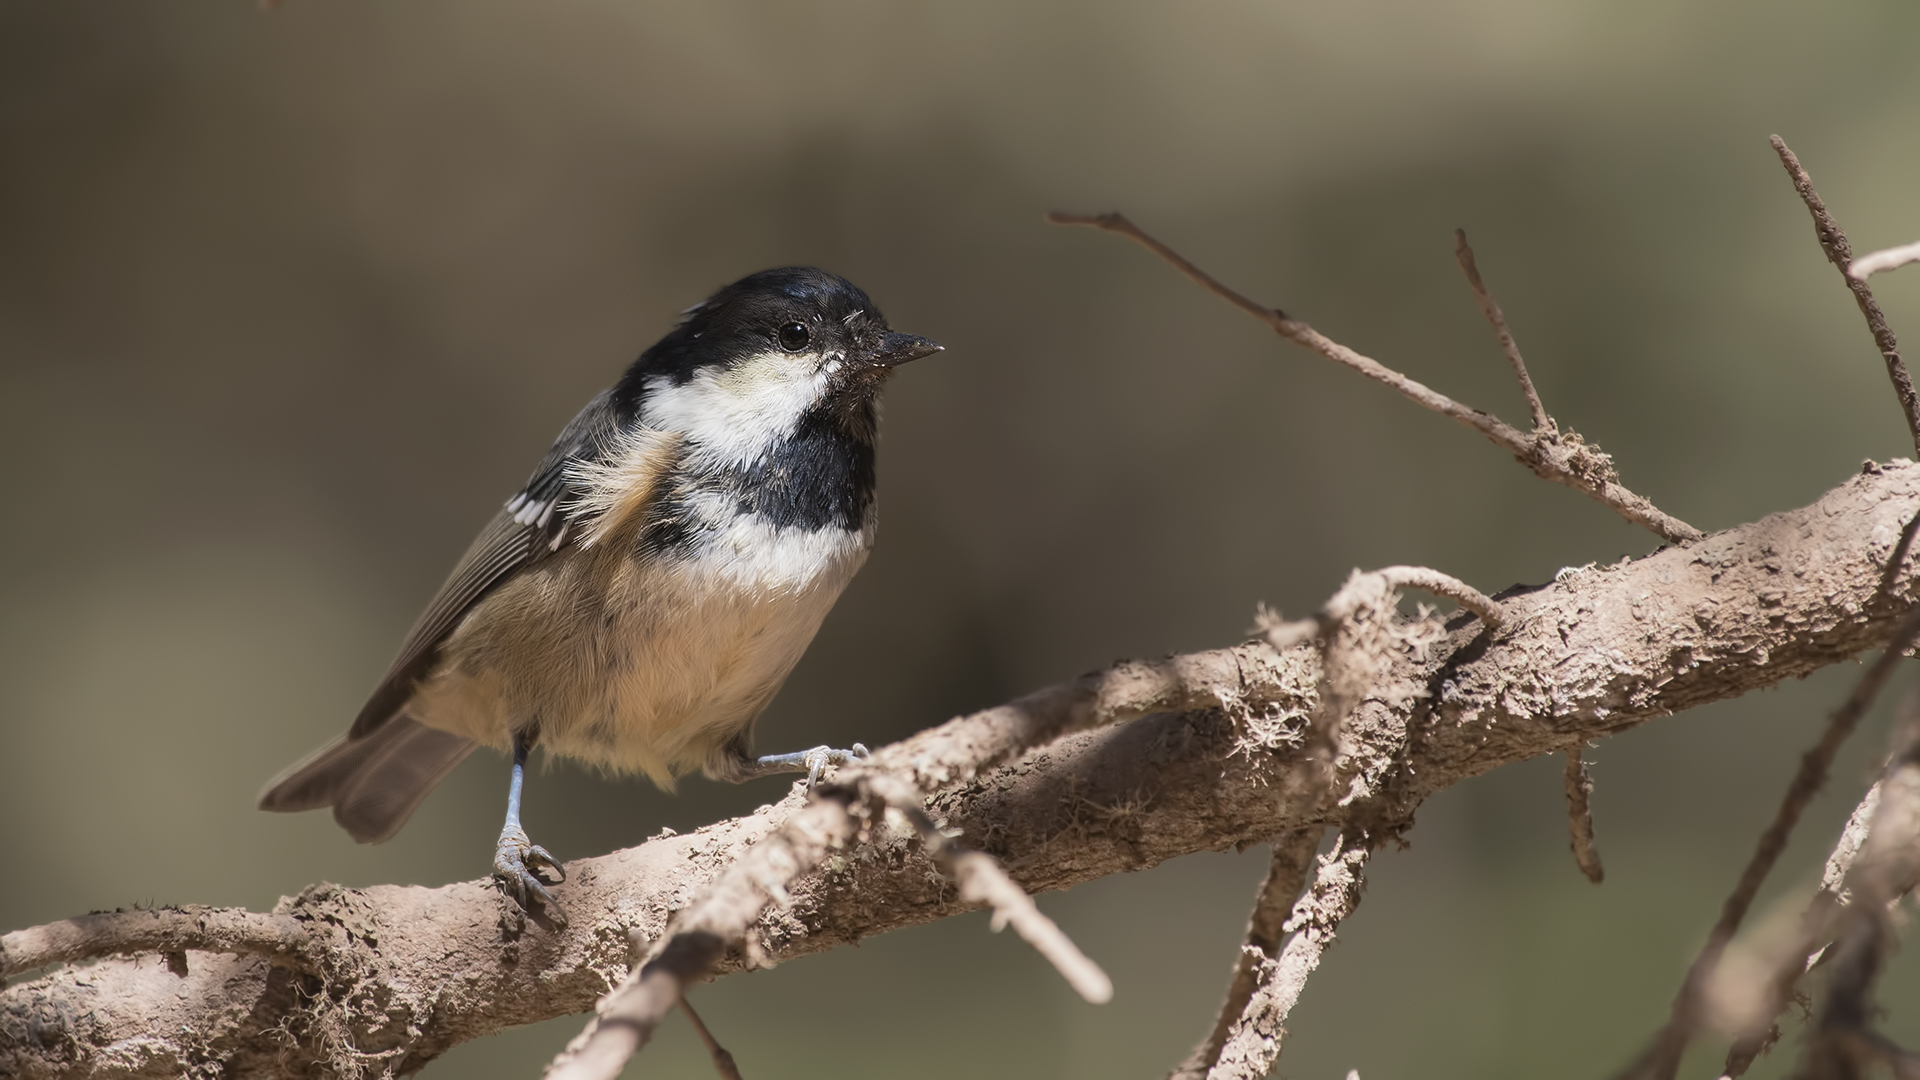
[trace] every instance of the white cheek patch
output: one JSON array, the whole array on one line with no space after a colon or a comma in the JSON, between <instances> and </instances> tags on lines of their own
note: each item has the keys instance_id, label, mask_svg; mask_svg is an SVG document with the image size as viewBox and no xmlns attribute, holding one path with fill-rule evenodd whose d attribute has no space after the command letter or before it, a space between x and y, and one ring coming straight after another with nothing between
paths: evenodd
<instances>
[{"instance_id":1,"label":"white cheek patch","mask_svg":"<svg viewBox=\"0 0 1920 1080\"><path fill-rule=\"evenodd\" d=\"M646 381L641 420L649 428L682 434L692 452L727 465L752 465L776 442L792 433L803 415L821 398L827 388L828 372L810 355L769 352L749 356L724 369L703 368L684 384L675 385L670 378L660 377Z\"/></svg>"}]
</instances>

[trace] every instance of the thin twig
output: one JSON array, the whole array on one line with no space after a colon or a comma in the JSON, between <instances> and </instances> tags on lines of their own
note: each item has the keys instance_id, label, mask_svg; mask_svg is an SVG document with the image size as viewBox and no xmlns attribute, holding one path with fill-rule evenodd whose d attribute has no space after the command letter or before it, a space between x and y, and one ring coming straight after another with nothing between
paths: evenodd
<instances>
[{"instance_id":1,"label":"thin twig","mask_svg":"<svg viewBox=\"0 0 1920 1080\"><path fill-rule=\"evenodd\" d=\"M1029 895L986 853L969 849L944 832L917 803L889 793L886 799L890 808L908 818L931 854L954 874L962 901L987 906L992 912L991 928L997 931L1010 924L1023 939L1049 961L1074 990L1090 1003L1103 1004L1112 999L1112 981L1096 963L1086 956L1052 920L1042 913Z\"/></svg>"},{"instance_id":2,"label":"thin twig","mask_svg":"<svg viewBox=\"0 0 1920 1080\"><path fill-rule=\"evenodd\" d=\"M1461 403L1386 366L1373 358L1359 354L1277 308L1266 307L1227 287L1176 251L1152 237L1121 214L1069 214L1056 211L1046 216L1054 225L1082 225L1123 236L1159 256L1203 288L1271 327L1276 334L1395 390L1414 403L1467 425L1512 455L1541 478L1570 487L1610 507L1621 516L1673 544L1685 544L1700 539L1703 533L1623 487L1610 457L1572 432L1561 433L1551 428L1529 434L1496 417Z\"/></svg>"},{"instance_id":3,"label":"thin twig","mask_svg":"<svg viewBox=\"0 0 1920 1080\"><path fill-rule=\"evenodd\" d=\"M1736 1036L1729 1048L1721 1075L1728 1080L1737 1080L1777 1044L1782 1035L1780 1017L1795 998L1799 982L1830 945L1832 913L1848 902L1843 883L1867 836L1881 791L1881 783L1873 784L1851 814L1825 864L1820 888L1799 917L1798 939L1791 948L1781 949L1759 1017L1749 1020L1747 1033Z\"/></svg>"},{"instance_id":4,"label":"thin twig","mask_svg":"<svg viewBox=\"0 0 1920 1080\"><path fill-rule=\"evenodd\" d=\"M1920 241L1909 244L1880 250L1853 260L1847 270L1850 277L1863 281L1872 274L1896 268L1920 261Z\"/></svg>"},{"instance_id":5,"label":"thin twig","mask_svg":"<svg viewBox=\"0 0 1920 1080\"><path fill-rule=\"evenodd\" d=\"M1259 630L1274 649L1284 651L1324 635L1338 624L1352 618L1358 609L1379 604L1381 589L1415 588L1454 600L1464 609L1475 614L1491 629L1498 629L1505 624L1505 614L1498 602L1456 578L1432 568L1400 565L1382 568L1371 572L1354 571L1342 588L1313 617L1285 622L1265 607L1259 618Z\"/></svg>"},{"instance_id":6,"label":"thin twig","mask_svg":"<svg viewBox=\"0 0 1920 1080\"><path fill-rule=\"evenodd\" d=\"M1476 615L1491 629L1499 629L1505 623L1505 615L1500 605L1490 597L1458 579L1439 571L1425 567L1400 565L1386 567L1376 572L1397 588L1415 588L1451 599Z\"/></svg>"},{"instance_id":7,"label":"thin twig","mask_svg":"<svg viewBox=\"0 0 1920 1080\"><path fill-rule=\"evenodd\" d=\"M1343 921L1357 908L1364 885L1363 873L1372 849L1367 835L1341 832L1332 850L1320 858L1312 886L1296 903L1281 932L1291 934L1276 958L1260 963L1260 981L1237 1018L1233 1021L1215 1062L1206 1075L1209 1080L1257 1080L1268 1075L1281 1052L1286 1020Z\"/></svg>"},{"instance_id":8,"label":"thin twig","mask_svg":"<svg viewBox=\"0 0 1920 1080\"><path fill-rule=\"evenodd\" d=\"M1482 313L1493 329L1527 400L1535 433L1549 431L1553 423L1531 379L1522 356L1498 305L1483 282L1464 229L1456 229L1456 258L1467 279Z\"/></svg>"},{"instance_id":9,"label":"thin twig","mask_svg":"<svg viewBox=\"0 0 1920 1080\"><path fill-rule=\"evenodd\" d=\"M1582 873L1595 885L1604 881L1604 870L1594 844L1594 829L1590 803L1593 783L1579 745L1566 751L1567 762L1564 774L1564 784L1567 801L1572 852Z\"/></svg>"},{"instance_id":10,"label":"thin twig","mask_svg":"<svg viewBox=\"0 0 1920 1080\"><path fill-rule=\"evenodd\" d=\"M743 1080L733 1056L717 1042L697 1012L683 994L679 1002L680 1009L690 1022L701 1040L708 1050L716 1072L725 1080Z\"/></svg>"},{"instance_id":11,"label":"thin twig","mask_svg":"<svg viewBox=\"0 0 1920 1080\"><path fill-rule=\"evenodd\" d=\"M1238 1021L1258 986L1263 969L1274 962L1282 940L1284 926L1315 865L1315 856L1324 828L1314 827L1290 833L1275 840L1268 873L1257 895L1229 983L1227 993L1210 1032L1171 1074L1167 1080L1203 1080L1214 1066L1234 1024Z\"/></svg>"},{"instance_id":12,"label":"thin twig","mask_svg":"<svg viewBox=\"0 0 1920 1080\"><path fill-rule=\"evenodd\" d=\"M1872 1030L1876 1014L1872 999L1872 988L1897 937L1893 916L1894 905L1920 881L1920 725L1903 724L1901 743L1879 785L1881 792L1870 829L1845 883L1853 901L1843 910L1834 940L1827 1001L1808 1043L1806 1074L1817 1076L1858 1076L1867 1064L1884 1061L1898 1077L1907 1075L1917 1059Z\"/></svg>"},{"instance_id":13,"label":"thin twig","mask_svg":"<svg viewBox=\"0 0 1920 1080\"><path fill-rule=\"evenodd\" d=\"M1828 211L1802 164L1777 134L1770 141L1814 221L1818 241L1829 260L1841 273L1865 319L1871 334L1884 359L1889 377L1906 418L1918 457L1920 453L1920 400L1899 351L1896 340L1864 277L1851 274L1852 258L1850 245L1844 233Z\"/></svg>"},{"instance_id":14,"label":"thin twig","mask_svg":"<svg viewBox=\"0 0 1920 1080\"><path fill-rule=\"evenodd\" d=\"M1672 1080L1686 1046L1699 1023L1707 982L1749 909L1758 890L1777 861L1803 811L1824 784L1837 751L1872 704L1908 648L1920 637L1919 609L1907 616L1878 660L1869 668L1844 703L1832 712L1819 742L1805 752L1774 819L1761 837L1733 892L1724 900L1721 915L1691 967L1672 1006L1668 1021L1644 1053L1620 1075L1638 1080Z\"/></svg>"}]
</instances>

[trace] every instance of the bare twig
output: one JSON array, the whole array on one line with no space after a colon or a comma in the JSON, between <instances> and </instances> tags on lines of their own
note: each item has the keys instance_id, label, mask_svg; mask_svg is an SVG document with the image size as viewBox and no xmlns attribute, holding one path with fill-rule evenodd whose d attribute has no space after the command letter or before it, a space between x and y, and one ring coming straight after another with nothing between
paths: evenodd
<instances>
[{"instance_id":1,"label":"bare twig","mask_svg":"<svg viewBox=\"0 0 1920 1080\"><path fill-rule=\"evenodd\" d=\"M1803 811L1824 783L1836 753L1874 701L1906 651L1920 636L1919 610L1905 618L1887 648L1862 677L1849 697L1830 714L1827 727L1816 745L1805 752L1774 819L1762 835L1733 892L1724 901L1720 917L1688 973L1674 1001L1668 1021L1645 1052L1621 1075L1639 1080L1672 1080L1686 1046L1699 1024L1708 981L1761 886L1778 859Z\"/></svg>"},{"instance_id":2,"label":"bare twig","mask_svg":"<svg viewBox=\"0 0 1920 1080\"><path fill-rule=\"evenodd\" d=\"M1920 261L1920 241L1909 244L1880 250L1853 260L1847 269L1848 276L1863 281L1872 274L1893 269Z\"/></svg>"},{"instance_id":3,"label":"bare twig","mask_svg":"<svg viewBox=\"0 0 1920 1080\"><path fill-rule=\"evenodd\" d=\"M1898 1076L1908 1076L1920 1060L1873 1031L1872 987L1897 938L1892 906L1920 881L1920 727L1910 722L1903 727L1901 743L1880 783L1880 795L1870 830L1845 881L1852 900L1839 916L1840 924L1834 938L1828 999L1809 1041L1806 1073L1822 1077L1855 1076L1869 1063L1884 1062Z\"/></svg>"},{"instance_id":4,"label":"bare twig","mask_svg":"<svg viewBox=\"0 0 1920 1080\"><path fill-rule=\"evenodd\" d=\"M1213 1067L1206 1073L1208 1080L1257 1080L1268 1075L1281 1052L1285 1022L1341 924L1357 908L1364 885L1363 872L1371 852L1368 836L1341 832L1328 854L1321 856L1312 886L1297 902L1281 931L1292 934L1276 958L1259 963L1259 983L1231 1025Z\"/></svg>"},{"instance_id":5,"label":"bare twig","mask_svg":"<svg viewBox=\"0 0 1920 1080\"><path fill-rule=\"evenodd\" d=\"M1832 913L1848 902L1843 883L1868 833L1880 795L1881 783L1873 784L1851 814L1824 866L1821 887L1798 918L1799 934L1792 947L1781 950L1760 1008L1745 1020L1746 1032L1734 1036L1721 1075L1728 1080L1736 1080L1777 1044L1782 1035L1780 1017L1794 999L1800 979L1823 954L1831 940Z\"/></svg>"},{"instance_id":6,"label":"bare twig","mask_svg":"<svg viewBox=\"0 0 1920 1080\"><path fill-rule=\"evenodd\" d=\"M690 1022L701 1040L708 1050L716 1071L723 1080L743 1080L733 1056L717 1042L697 1012L683 994L678 1005Z\"/></svg>"},{"instance_id":7,"label":"bare twig","mask_svg":"<svg viewBox=\"0 0 1920 1080\"><path fill-rule=\"evenodd\" d=\"M1260 630L1270 645L1281 651L1295 647L1327 632L1340 622L1352 619L1361 608L1379 604L1382 589L1414 588L1452 599L1463 608L1474 613L1491 629L1498 629L1505 623L1505 615L1499 603L1456 578L1431 568L1412 566L1391 566L1368 572L1355 570L1339 592L1310 618L1285 622L1263 609Z\"/></svg>"},{"instance_id":8,"label":"bare twig","mask_svg":"<svg viewBox=\"0 0 1920 1080\"><path fill-rule=\"evenodd\" d=\"M54 964L107 955L147 952L175 953L185 949L263 955L283 960L298 957L311 942L306 928L293 916L256 913L195 905L97 913L0 935L0 979Z\"/></svg>"},{"instance_id":9,"label":"bare twig","mask_svg":"<svg viewBox=\"0 0 1920 1080\"><path fill-rule=\"evenodd\" d=\"M1456 229L1456 258L1471 287L1483 315L1493 329L1527 400L1535 434L1552 429L1553 423L1531 379L1522 356L1498 305L1483 282L1464 229Z\"/></svg>"},{"instance_id":10,"label":"bare twig","mask_svg":"<svg viewBox=\"0 0 1920 1080\"><path fill-rule=\"evenodd\" d=\"M1050 962L1074 990L1090 1003L1103 1004L1111 1000L1114 987L1105 972L1079 949L1058 925L1040 911L1030 896L1014 882L991 856L965 847L940 828L917 803L891 794L887 798L889 807L909 820L930 852L955 876L963 902L984 905L992 911L992 929L997 931L1011 924L1019 936Z\"/></svg>"},{"instance_id":11,"label":"bare twig","mask_svg":"<svg viewBox=\"0 0 1920 1080\"><path fill-rule=\"evenodd\" d=\"M1260 984L1262 970L1275 962L1286 922L1315 865L1315 855L1324 829L1318 827L1294 831L1275 840L1268 873L1257 896L1225 996L1211 1031L1170 1075L1168 1080L1203 1080L1212 1069L1230 1034Z\"/></svg>"},{"instance_id":12,"label":"bare twig","mask_svg":"<svg viewBox=\"0 0 1920 1080\"><path fill-rule=\"evenodd\" d=\"M1920 400L1899 351L1896 339L1865 280L1865 274L1856 276L1851 273L1852 258L1850 245L1844 233L1828 211L1802 164L1777 134L1770 141L1814 221L1818 241L1829 260L1841 273L1865 319L1871 334L1884 359L1888 374L1908 424L1918 457L1920 453Z\"/></svg>"},{"instance_id":13,"label":"bare twig","mask_svg":"<svg viewBox=\"0 0 1920 1080\"><path fill-rule=\"evenodd\" d=\"M1540 477L1577 489L1673 544L1691 543L1703 537L1699 530L1659 510L1652 503L1621 485L1610 457L1575 434L1551 429L1527 434L1482 411L1466 406L1329 338L1277 308L1266 308L1223 284L1119 214L1084 215L1053 212L1047 218L1055 224L1088 226L1130 238L1165 260L1196 283L1272 328L1281 336L1390 387L1417 404L1469 426L1512 454Z\"/></svg>"},{"instance_id":14,"label":"bare twig","mask_svg":"<svg viewBox=\"0 0 1920 1080\"><path fill-rule=\"evenodd\" d=\"M1594 844L1594 830L1590 802L1593 784L1580 747L1576 746L1566 752L1567 763L1564 774L1564 784L1567 801L1570 831L1570 845L1580 870L1593 884L1601 884L1604 878L1604 870Z\"/></svg>"}]
</instances>

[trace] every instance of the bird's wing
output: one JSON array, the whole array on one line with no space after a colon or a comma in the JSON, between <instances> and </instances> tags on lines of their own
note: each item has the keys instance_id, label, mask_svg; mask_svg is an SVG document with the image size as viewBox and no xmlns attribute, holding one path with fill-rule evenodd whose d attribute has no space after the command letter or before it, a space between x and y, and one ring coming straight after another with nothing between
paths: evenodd
<instances>
[{"instance_id":1,"label":"bird's wing","mask_svg":"<svg viewBox=\"0 0 1920 1080\"><path fill-rule=\"evenodd\" d=\"M577 505L585 493L577 490L580 467L605 467L620 445L618 416L610 392L602 392L568 424L526 484L482 530L408 634L391 669L360 712L347 737L351 740L375 730L401 711L437 656L440 644L478 600L517 571L544 558L583 535L584 517L595 510Z\"/></svg>"}]
</instances>

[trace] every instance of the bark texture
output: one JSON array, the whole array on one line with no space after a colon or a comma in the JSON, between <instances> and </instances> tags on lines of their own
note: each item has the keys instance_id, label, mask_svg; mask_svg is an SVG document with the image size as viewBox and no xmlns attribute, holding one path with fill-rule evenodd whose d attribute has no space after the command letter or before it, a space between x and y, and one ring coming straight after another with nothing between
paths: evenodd
<instances>
[{"instance_id":1,"label":"bark texture","mask_svg":"<svg viewBox=\"0 0 1920 1080\"><path fill-rule=\"evenodd\" d=\"M1413 626L1342 729L1331 786L1304 741L1321 674L1318 650L1254 644L1118 668L926 731L875 756L913 765L930 788L929 812L999 859L1028 891L1055 889L1198 851L1236 848L1327 825L1379 841L1405 829L1430 794L1495 768L1810 672L1884 643L1914 600L1905 576L1880 593L1881 568L1920 501L1920 466L1898 462L1867 469L1814 504L1613 566L1566 573L1550 584L1508 590L1499 631L1471 617ZM322 884L281 902L270 920L217 911L129 913L133 928L89 927L122 956L47 972L0 990L0 1076L348 1076L410 1073L465 1039L589 1008L632 962L632 933L654 938L674 912L804 803L799 790L762 812L569 865L561 896L575 922L560 933L524 922L487 882L351 890ZM720 961L721 973L818 952L966 909L914 838L874 825L863 843L833 855ZM0 974L19 976L75 955L76 921L0 936ZM1021 759L999 753L1013 732L1075 732ZM1092 715L1147 712L1133 721L1082 731ZM193 919L213 929L195 938Z\"/></svg>"}]
</instances>

